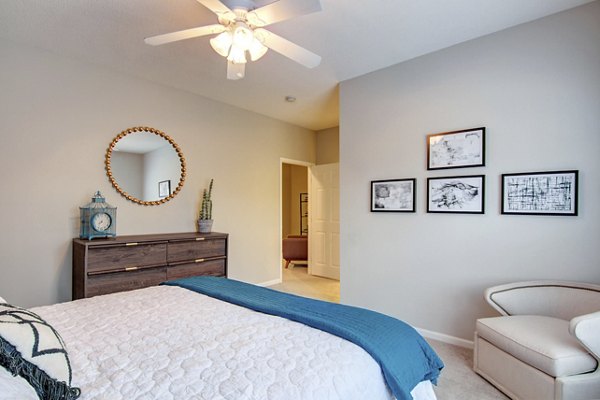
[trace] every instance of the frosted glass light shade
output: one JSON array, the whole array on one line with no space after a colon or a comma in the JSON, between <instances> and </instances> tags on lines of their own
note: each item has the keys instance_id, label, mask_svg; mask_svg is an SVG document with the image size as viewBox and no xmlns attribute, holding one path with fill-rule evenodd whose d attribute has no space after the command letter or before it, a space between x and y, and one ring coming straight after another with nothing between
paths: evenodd
<instances>
[{"instance_id":1,"label":"frosted glass light shade","mask_svg":"<svg viewBox=\"0 0 600 400\"><path fill-rule=\"evenodd\" d=\"M235 64L244 64L247 62L245 54L245 50L239 47L235 44L233 44L230 51L229 55L227 59Z\"/></svg>"},{"instance_id":2,"label":"frosted glass light shade","mask_svg":"<svg viewBox=\"0 0 600 400\"><path fill-rule=\"evenodd\" d=\"M261 43L258 39L254 38L248 50L250 54L251 61L255 61L261 58L268 50L268 48Z\"/></svg>"},{"instance_id":3,"label":"frosted glass light shade","mask_svg":"<svg viewBox=\"0 0 600 400\"><path fill-rule=\"evenodd\" d=\"M247 27L243 25L238 25L235 29L233 33L233 43L244 51L249 49L254 39L254 35L252 31Z\"/></svg>"},{"instance_id":4,"label":"frosted glass light shade","mask_svg":"<svg viewBox=\"0 0 600 400\"><path fill-rule=\"evenodd\" d=\"M228 57L230 47L231 47L233 40L231 33L226 31L227 32L223 32L214 38L210 39L210 43L212 48L220 55L224 57Z\"/></svg>"}]
</instances>

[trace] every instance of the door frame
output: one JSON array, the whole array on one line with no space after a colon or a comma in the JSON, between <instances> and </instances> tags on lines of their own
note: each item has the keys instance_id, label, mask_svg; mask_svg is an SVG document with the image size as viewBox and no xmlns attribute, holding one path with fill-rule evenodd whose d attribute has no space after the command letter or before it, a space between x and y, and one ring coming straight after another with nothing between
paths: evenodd
<instances>
[{"instance_id":1,"label":"door frame","mask_svg":"<svg viewBox=\"0 0 600 400\"><path fill-rule=\"evenodd\" d=\"M283 185L283 164L287 164L303 166L308 168L317 164L306 161L290 159L286 158L280 158L279 169L279 234L278 232L279 240L279 255L280 253L279 262L279 283L283 282L283 273L282 262L283 258L282 249L282 243L283 237L282 233L283 227L283 197L282 193ZM307 187L310 202L310 175L311 174L307 173ZM308 265L308 271L310 274L310 262Z\"/></svg>"}]
</instances>

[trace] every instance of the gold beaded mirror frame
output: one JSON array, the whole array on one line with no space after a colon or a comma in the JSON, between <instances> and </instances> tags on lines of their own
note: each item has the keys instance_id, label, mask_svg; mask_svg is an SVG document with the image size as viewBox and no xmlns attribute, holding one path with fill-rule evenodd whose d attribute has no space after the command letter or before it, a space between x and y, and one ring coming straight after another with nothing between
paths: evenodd
<instances>
[{"instance_id":1,"label":"gold beaded mirror frame","mask_svg":"<svg viewBox=\"0 0 600 400\"><path fill-rule=\"evenodd\" d=\"M170 200L181 191L186 177L185 159L181 150L170 136L159 130L149 127L139 126L126 129L120 133L113 139L106 152L105 161L105 166L108 178L115 189L128 200L146 206L163 204Z\"/></svg>"}]
</instances>

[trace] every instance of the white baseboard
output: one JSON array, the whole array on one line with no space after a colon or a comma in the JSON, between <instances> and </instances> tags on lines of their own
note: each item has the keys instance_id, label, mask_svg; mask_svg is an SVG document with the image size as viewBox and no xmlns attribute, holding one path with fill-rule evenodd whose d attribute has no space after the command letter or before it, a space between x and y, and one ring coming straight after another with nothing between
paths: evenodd
<instances>
[{"instance_id":1,"label":"white baseboard","mask_svg":"<svg viewBox=\"0 0 600 400\"><path fill-rule=\"evenodd\" d=\"M423 337L466 348L473 349L474 347L474 342L472 341L445 334L421 328L415 327L415 328ZM282 283L282 279L280 278L260 283L256 283L257 286L266 287Z\"/></svg>"},{"instance_id":2,"label":"white baseboard","mask_svg":"<svg viewBox=\"0 0 600 400\"><path fill-rule=\"evenodd\" d=\"M259 286L266 287L282 283L282 279L280 277L279 279L275 279L273 280L260 283L256 283L255 285Z\"/></svg>"},{"instance_id":3,"label":"white baseboard","mask_svg":"<svg viewBox=\"0 0 600 400\"><path fill-rule=\"evenodd\" d=\"M474 348L474 341L467 340L449 335L437 332L419 328L415 328L423 337L462 347L472 349Z\"/></svg>"}]
</instances>

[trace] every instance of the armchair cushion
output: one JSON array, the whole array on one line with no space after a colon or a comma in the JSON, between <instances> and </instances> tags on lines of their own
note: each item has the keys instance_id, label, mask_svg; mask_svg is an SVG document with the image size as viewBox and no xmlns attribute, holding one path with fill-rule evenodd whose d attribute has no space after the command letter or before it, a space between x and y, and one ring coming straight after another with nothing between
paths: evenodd
<instances>
[{"instance_id":1,"label":"armchair cushion","mask_svg":"<svg viewBox=\"0 0 600 400\"><path fill-rule=\"evenodd\" d=\"M283 240L282 248L283 258L286 260L292 260L296 261L308 259L308 236L290 236Z\"/></svg>"},{"instance_id":2,"label":"armchair cushion","mask_svg":"<svg viewBox=\"0 0 600 400\"><path fill-rule=\"evenodd\" d=\"M518 359L554 377L568 376L593 371L597 365L596 361L578 342L569 332L569 321L544 316L522 315L511 316L478 319L477 324L477 331L479 336Z\"/></svg>"}]
</instances>

